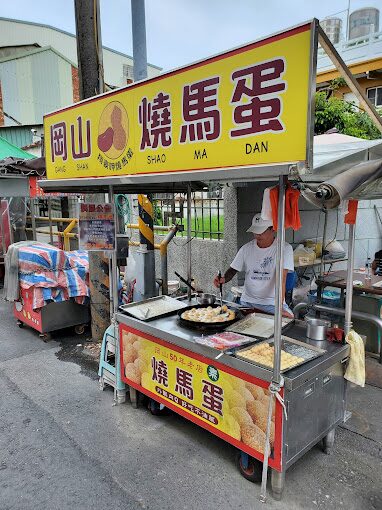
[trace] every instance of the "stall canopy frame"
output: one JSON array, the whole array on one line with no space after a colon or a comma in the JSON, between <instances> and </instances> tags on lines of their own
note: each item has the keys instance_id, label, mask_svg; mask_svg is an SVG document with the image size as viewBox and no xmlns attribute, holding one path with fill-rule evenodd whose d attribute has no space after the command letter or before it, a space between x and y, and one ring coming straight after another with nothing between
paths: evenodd
<instances>
[{"instance_id":1,"label":"stall canopy frame","mask_svg":"<svg viewBox=\"0 0 382 510\"><path fill-rule=\"evenodd\" d=\"M184 190L185 185L190 190L189 183L198 182L200 186L209 181L217 182L242 181L257 182L267 180L278 180L280 204L284 204L284 195L287 176L299 177L305 173L312 173L313 141L313 125L314 113L313 109L315 88L315 66L317 50L317 42L320 42L339 71L364 106L378 128L382 131L382 121L377 115L375 110L359 88L358 84L352 77L346 66L318 24L317 20L312 20L312 36L314 43L311 47L311 63L309 80L310 94L309 118L307 124L306 142L307 154L304 168L297 167L296 162L285 163L281 165L264 165L249 167L227 168L216 171L204 170L174 173L170 175L162 174L137 175L116 177L103 177L89 179L47 180L38 184L47 191L86 192L108 192L110 199L115 192L131 193ZM278 289L277 300L277 306L275 312L275 350L273 375L272 380L273 388L272 395L279 395L280 387L284 384L280 372L282 302L280 289ZM282 259L282 249L284 217L285 211L283 206L279 212L277 247L278 260ZM116 322L117 302L116 284L113 288L114 300L114 312L112 321L116 327L116 335L118 326ZM277 271L276 278L280 283L282 271L280 264L276 264ZM263 477L263 501L265 498L266 465ZM115 261L115 253L112 260Z\"/></svg>"}]
</instances>

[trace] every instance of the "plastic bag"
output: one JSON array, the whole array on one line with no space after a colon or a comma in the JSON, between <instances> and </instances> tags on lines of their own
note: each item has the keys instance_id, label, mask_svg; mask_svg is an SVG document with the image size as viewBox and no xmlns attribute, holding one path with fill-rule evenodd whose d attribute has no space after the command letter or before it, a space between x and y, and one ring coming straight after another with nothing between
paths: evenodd
<instances>
[{"instance_id":1,"label":"plastic bag","mask_svg":"<svg viewBox=\"0 0 382 510\"><path fill-rule=\"evenodd\" d=\"M316 254L314 248L309 248L305 247L301 244L300 244L295 248L294 253L294 261L295 265L308 265L313 263L316 257Z\"/></svg>"},{"instance_id":2,"label":"plastic bag","mask_svg":"<svg viewBox=\"0 0 382 510\"><path fill-rule=\"evenodd\" d=\"M311 289L311 285L304 285L306 286L295 287L293 290L292 297L292 301L294 307L297 303L303 302L306 303L310 302L309 301L309 293Z\"/></svg>"},{"instance_id":3,"label":"plastic bag","mask_svg":"<svg viewBox=\"0 0 382 510\"><path fill-rule=\"evenodd\" d=\"M136 263L134 258L131 252L127 258L124 277L124 281L126 285L131 284L136 278Z\"/></svg>"},{"instance_id":4,"label":"plastic bag","mask_svg":"<svg viewBox=\"0 0 382 510\"><path fill-rule=\"evenodd\" d=\"M136 281L136 262L134 258L131 253L127 257L125 270L124 279L125 288L122 294L122 300L124 304L131 303L134 299L134 292Z\"/></svg>"}]
</instances>

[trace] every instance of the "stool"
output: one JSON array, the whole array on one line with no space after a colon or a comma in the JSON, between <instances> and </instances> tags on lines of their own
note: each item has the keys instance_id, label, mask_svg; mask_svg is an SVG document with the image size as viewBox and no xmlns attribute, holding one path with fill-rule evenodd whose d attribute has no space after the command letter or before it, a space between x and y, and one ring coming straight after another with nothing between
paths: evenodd
<instances>
[{"instance_id":1,"label":"stool","mask_svg":"<svg viewBox=\"0 0 382 510\"><path fill-rule=\"evenodd\" d=\"M114 388L114 399L117 404L124 403L126 400L126 396L127 386L121 381L120 374L120 360L118 344L117 345L118 339L115 338L115 329L114 325L110 325L106 330L104 334L101 348L98 374L99 376L99 385L101 390L104 390L106 384ZM114 358L114 363L112 360L113 356Z\"/></svg>"}]
</instances>

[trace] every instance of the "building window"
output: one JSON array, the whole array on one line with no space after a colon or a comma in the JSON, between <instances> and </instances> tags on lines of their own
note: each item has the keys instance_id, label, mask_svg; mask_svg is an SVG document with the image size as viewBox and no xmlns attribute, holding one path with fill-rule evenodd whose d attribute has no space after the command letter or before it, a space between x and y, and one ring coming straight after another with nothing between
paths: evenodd
<instances>
[{"instance_id":1,"label":"building window","mask_svg":"<svg viewBox=\"0 0 382 510\"><path fill-rule=\"evenodd\" d=\"M133 73L134 75L134 71L133 66L132 66L128 64L123 64L123 81L128 84L133 82L134 78Z\"/></svg>"},{"instance_id":2,"label":"building window","mask_svg":"<svg viewBox=\"0 0 382 510\"><path fill-rule=\"evenodd\" d=\"M371 103L375 106L382 106L382 86L378 87L376 87L367 89L367 96Z\"/></svg>"}]
</instances>

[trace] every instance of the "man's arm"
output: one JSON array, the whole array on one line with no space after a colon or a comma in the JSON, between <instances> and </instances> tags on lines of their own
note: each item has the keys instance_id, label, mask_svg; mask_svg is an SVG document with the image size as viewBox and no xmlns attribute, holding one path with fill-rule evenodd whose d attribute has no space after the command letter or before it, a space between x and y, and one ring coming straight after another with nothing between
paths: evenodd
<instances>
[{"instance_id":1,"label":"man's arm","mask_svg":"<svg viewBox=\"0 0 382 510\"><path fill-rule=\"evenodd\" d=\"M283 301L285 300L286 292L286 280L288 272L289 272L288 269L284 269L283 272L283 278L282 293Z\"/></svg>"},{"instance_id":2,"label":"man's arm","mask_svg":"<svg viewBox=\"0 0 382 510\"><path fill-rule=\"evenodd\" d=\"M226 283L233 279L233 277L239 272L231 267L229 267L229 268L226 272L224 276L225 283Z\"/></svg>"}]
</instances>

